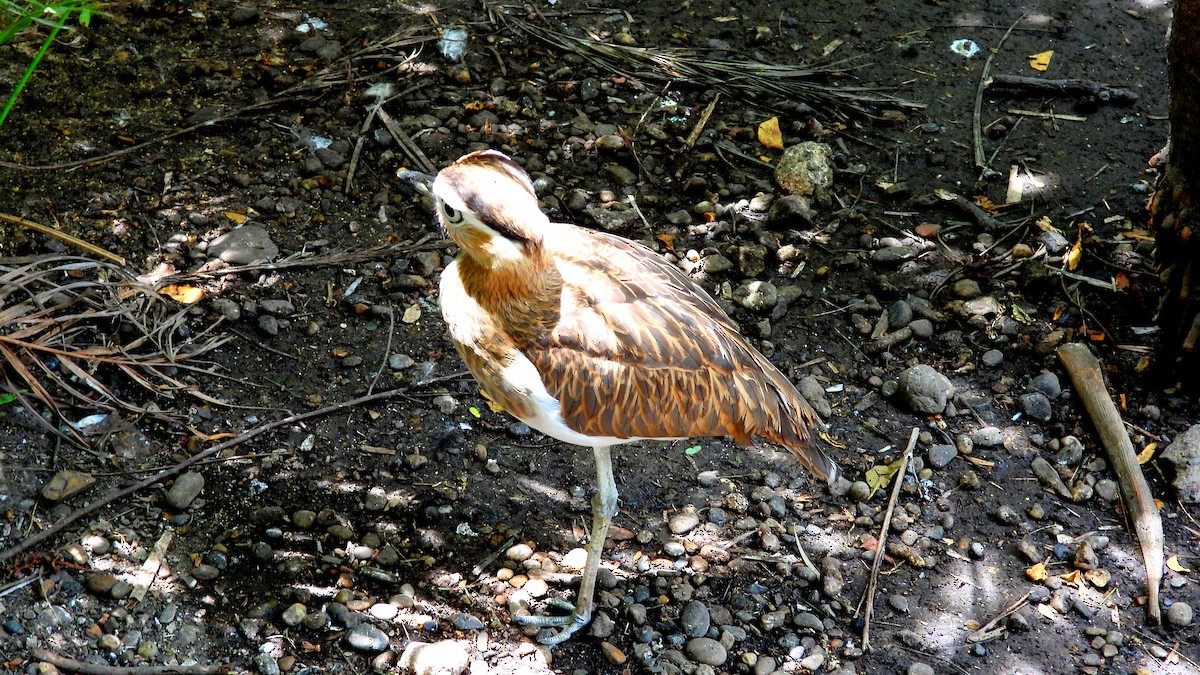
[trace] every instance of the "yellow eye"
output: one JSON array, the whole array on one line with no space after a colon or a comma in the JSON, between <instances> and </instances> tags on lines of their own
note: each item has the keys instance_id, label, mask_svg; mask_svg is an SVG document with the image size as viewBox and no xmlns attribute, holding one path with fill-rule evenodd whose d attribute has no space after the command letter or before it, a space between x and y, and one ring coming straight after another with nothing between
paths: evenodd
<instances>
[{"instance_id":1,"label":"yellow eye","mask_svg":"<svg viewBox=\"0 0 1200 675\"><path fill-rule=\"evenodd\" d=\"M457 223L462 220L462 213L444 202L442 204L442 210L446 220L451 223Z\"/></svg>"}]
</instances>

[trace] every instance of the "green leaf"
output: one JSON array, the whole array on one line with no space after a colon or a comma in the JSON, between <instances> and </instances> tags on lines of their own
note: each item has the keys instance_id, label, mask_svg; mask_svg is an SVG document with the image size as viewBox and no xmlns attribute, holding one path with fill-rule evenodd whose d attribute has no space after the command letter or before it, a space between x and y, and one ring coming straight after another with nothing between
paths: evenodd
<instances>
[{"instance_id":1,"label":"green leaf","mask_svg":"<svg viewBox=\"0 0 1200 675\"><path fill-rule=\"evenodd\" d=\"M872 466L866 473L864 477L865 481L871 489L868 499L874 496L877 491L887 486L887 485L899 470L903 462L903 457L889 464Z\"/></svg>"},{"instance_id":2,"label":"green leaf","mask_svg":"<svg viewBox=\"0 0 1200 675\"><path fill-rule=\"evenodd\" d=\"M476 407L472 406L468 408L470 414L476 418L481 418L481 413Z\"/></svg>"},{"instance_id":3,"label":"green leaf","mask_svg":"<svg viewBox=\"0 0 1200 675\"><path fill-rule=\"evenodd\" d=\"M695 445L685 449L685 454L689 456L694 456L698 454L701 450L701 445Z\"/></svg>"},{"instance_id":4,"label":"green leaf","mask_svg":"<svg viewBox=\"0 0 1200 675\"><path fill-rule=\"evenodd\" d=\"M0 405L4 405L12 402L16 400L16 395L9 393L5 394L0 394Z\"/></svg>"}]
</instances>

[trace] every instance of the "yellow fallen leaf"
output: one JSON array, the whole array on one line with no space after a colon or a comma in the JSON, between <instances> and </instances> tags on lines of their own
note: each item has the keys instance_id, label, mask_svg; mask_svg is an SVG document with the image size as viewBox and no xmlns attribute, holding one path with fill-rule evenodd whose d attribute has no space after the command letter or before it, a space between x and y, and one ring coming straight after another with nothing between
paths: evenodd
<instances>
[{"instance_id":1,"label":"yellow fallen leaf","mask_svg":"<svg viewBox=\"0 0 1200 675\"><path fill-rule=\"evenodd\" d=\"M1050 231L1059 232L1057 228L1053 227L1051 219L1047 216L1043 216L1037 220L1035 224L1041 230L1045 232L1052 232Z\"/></svg>"},{"instance_id":2,"label":"yellow fallen leaf","mask_svg":"<svg viewBox=\"0 0 1200 675\"><path fill-rule=\"evenodd\" d=\"M224 214L229 220L237 224L243 224L248 219L248 215L232 211L225 211Z\"/></svg>"},{"instance_id":3,"label":"yellow fallen leaf","mask_svg":"<svg viewBox=\"0 0 1200 675\"><path fill-rule=\"evenodd\" d=\"M1037 54L1033 54L1028 57L1030 67L1040 72L1043 72L1047 70L1054 54L1054 50L1048 50Z\"/></svg>"},{"instance_id":4,"label":"yellow fallen leaf","mask_svg":"<svg viewBox=\"0 0 1200 675\"><path fill-rule=\"evenodd\" d=\"M903 457L890 464L886 465L877 465L868 469L864 477L865 482L871 487L871 492L868 499L888 484L899 469L903 461Z\"/></svg>"},{"instance_id":5,"label":"yellow fallen leaf","mask_svg":"<svg viewBox=\"0 0 1200 675\"><path fill-rule=\"evenodd\" d=\"M1152 442L1140 451L1137 456L1137 461L1139 465L1147 463L1153 456L1157 448L1157 442Z\"/></svg>"},{"instance_id":6,"label":"yellow fallen leaf","mask_svg":"<svg viewBox=\"0 0 1200 675\"><path fill-rule=\"evenodd\" d=\"M1166 564L1169 569L1176 572L1185 574L1191 572L1192 570L1183 566L1178 559L1178 555L1172 555L1167 559Z\"/></svg>"},{"instance_id":7,"label":"yellow fallen leaf","mask_svg":"<svg viewBox=\"0 0 1200 675\"><path fill-rule=\"evenodd\" d=\"M1110 580L1110 574L1106 569L1100 568L1085 571L1083 575L1087 581L1097 588L1105 588L1108 584Z\"/></svg>"},{"instance_id":8,"label":"yellow fallen leaf","mask_svg":"<svg viewBox=\"0 0 1200 675\"><path fill-rule=\"evenodd\" d=\"M402 321L407 324L413 324L419 320L421 316L421 309L419 305L413 304L406 308L402 317Z\"/></svg>"},{"instance_id":9,"label":"yellow fallen leaf","mask_svg":"<svg viewBox=\"0 0 1200 675\"><path fill-rule=\"evenodd\" d=\"M1130 229L1120 233L1122 237L1135 240L1144 241L1154 241L1155 239L1154 235L1145 229Z\"/></svg>"},{"instance_id":10,"label":"yellow fallen leaf","mask_svg":"<svg viewBox=\"0 0 1200 675\"><path fill-rule=\"evenodd\" d=\"M1044 563L1038 563L1028 568L1027 568L1025 572L1028 578L1033 581L1042 581L1049 577Z\"/></svg>"},{"instance_id":11,"label":"yellow fallen leaf","mask_svg":"<svg viewBox=\"0 0 1200 675\"><path fill-rule=\"evenodd\" d=\"M1082 236L1080 235L1072 246L1071 249L1064 258L1065 267L1070 271L1074 271L1082 260L1083 250Z\"/></svg>"},{"instance_id":12,"label":"yellow fallen leaf","mask_svg":"<svg viewBox=\"0 0 1200 675\"><path fill-rule=\"evenodd\" d=\"M762 145L769 149L778 150L783 150L783 145L782 134L780 129L778 117L773 117L761 123L758 127L758 139Z\"/></svg>"},{"instance_id":13,"label":"yellow fallen leaf","mask_svg":"<svg viewBox=\"0 0 1200 675\"><path fill-rule=\"evenodd\" d=\"M1073 584L1077 586L1081 586L1081 574L1079 570L1074 570L1060 576L1060 578L1066 583Z\"/></svg>"},{"instance_id":14,"label":"yellow fallen leaf","mask_svg":"<svg viewBox=\"0 0 1200 675\"><path fill-rule=\"evenodd\" d=\"M193 304L204 298L204 290L196 286L171 284L163 287L158 292L182 304Z\"/></svg>"}]
</instances>

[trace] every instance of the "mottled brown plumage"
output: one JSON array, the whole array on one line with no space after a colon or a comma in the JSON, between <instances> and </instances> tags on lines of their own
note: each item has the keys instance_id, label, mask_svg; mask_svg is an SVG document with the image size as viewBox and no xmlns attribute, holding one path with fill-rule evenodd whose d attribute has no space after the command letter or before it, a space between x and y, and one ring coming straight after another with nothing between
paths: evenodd
<instances>
[{"instance_id":1,"label":"mottled brown plumage","mask_svg":"<svg viewBox=\"0 0 1200 675\"><path fill-rule=\"evenodd\" d=\"M480 324L461 341L451 330L458 350L488 395L518 417L530 417L528 402L501 381L499 373L513 349L532 361L550 393L562 404L561 414L568 427L587 435L619 438L678 438L727 435L746 445L757 435L789 448L815 474L828 479L837 468L826 455L813 447L812 427L819 422L811 407L784 376L743 338L717 303L677 268L639 243L570 225L530 217L515 225L504 210L518 194L536 205L521 168L499 153L470 154L442 171L437 178L453 189L492 230L523 242L522 259L510 265L490 265L472 242L486 238L473 228L462 235L463 253L443 282L443 301L448 321ZM512 183L505 191L494 183L475 189L490 173Z\"/></svg>"},{"instance_id":2,"label":"mottled brown plumage","mask_svg":"<svg viewBox=\"0 0 1200 675\"><path fill-rule=\"evenodd\" d=\"M529 425L566 442L592 446L596 451L599 491L593 508L595 520L578 605L570 618L525 617L524 624L564 626L562 632L544 640L556 644L588 621L601 547L617 502L607 448L630 440L728 436L745 445L758 435L789 448L806 467L825 480L837 476L837 465L812 443L816 414L787 378L741 336L735 325L710 296L673 265L639 243L567 224L551 223L539 209L529 176L511 159L493 150L469 154L440 172L431 187L438 200L438 218L462 251L441 277L441 303L452 341L486 395Z\"/></svg>"}]
</instances>

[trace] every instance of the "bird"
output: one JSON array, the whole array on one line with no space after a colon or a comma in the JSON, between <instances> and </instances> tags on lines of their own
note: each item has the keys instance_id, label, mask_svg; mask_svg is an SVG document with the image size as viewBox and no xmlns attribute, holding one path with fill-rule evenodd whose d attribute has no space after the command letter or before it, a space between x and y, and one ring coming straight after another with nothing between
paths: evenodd
<instances>
[{"instance_id":1,"label":"bird","mask_svg":"<svg viewBox=\"0 0 1200 675\"><path fill-rule=\"evenodd\" d=\"M619 504L610 448L634 441L726 436L745 446L760 436L785 447L812 473L830 483L838 476L838 464L814 444L814 429L821 425L816 412L786 377L746 339L716 301L680 269L644 245L612 234L551 220L541 209L529 174L517 163L499 150L485 149L465 155L431 177L407 170L397 174L434 199L437 221L459 250L440 278L440 305L450 340L485 395L526 425L562 442L592 449L597 473L586 559L575 603L551 602L569 614L514 616L515 623L543 628L536 638L545 645L561 644L590 622L603 546Z\"/></svg>"}]
</instances>

